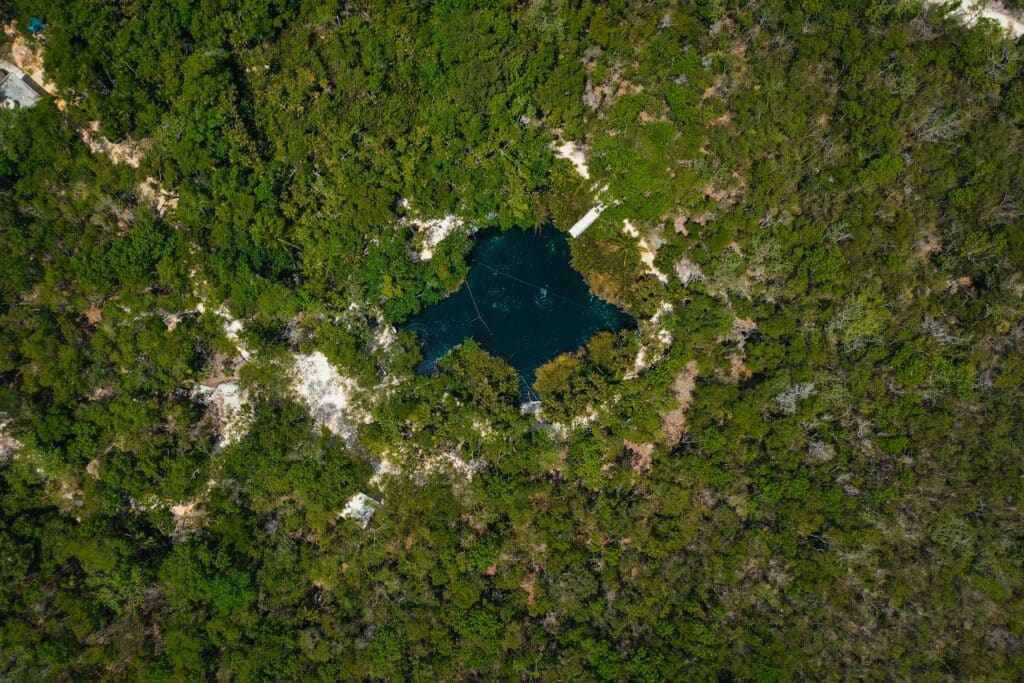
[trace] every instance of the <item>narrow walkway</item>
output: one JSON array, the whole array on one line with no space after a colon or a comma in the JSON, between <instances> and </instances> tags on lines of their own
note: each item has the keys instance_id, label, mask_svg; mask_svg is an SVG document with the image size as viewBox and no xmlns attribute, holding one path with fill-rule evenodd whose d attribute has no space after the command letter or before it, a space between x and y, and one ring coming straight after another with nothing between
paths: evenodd
<instances>
[{"instance_id":1,"label":"narrow walkway","mask_svg":"<svg viewBox=\"0 0 1024 683\"><path fill-rule=\"evenodd\" d=\"M600 202L592 208L578 221L572 226L569 232L570 236L574 238L578 237L597 221L601 214L607 207Z\"/></svg>"}]
</instances>

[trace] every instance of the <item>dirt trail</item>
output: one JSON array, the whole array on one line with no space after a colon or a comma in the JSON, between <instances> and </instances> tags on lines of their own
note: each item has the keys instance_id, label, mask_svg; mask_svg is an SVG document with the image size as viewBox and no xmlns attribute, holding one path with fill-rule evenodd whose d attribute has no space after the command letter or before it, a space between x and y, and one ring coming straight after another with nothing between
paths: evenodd
<instances>
[{"instance_id":1,"label":"dirt trail","mask_svg":"<svg viewBox=\"0 0 1024 683\"><path fill-rule=\"evenodd\" d=\"M685 414L692 400L693 393L696 387L696 382L699 375L699 370L696 361L690 361L687 365L675 378L672 388L678 402L678 407L663 415L663 429L666 435L667 442L671 445L675 445L679 443L686 431Z\"/></svg>"}]
</instances>

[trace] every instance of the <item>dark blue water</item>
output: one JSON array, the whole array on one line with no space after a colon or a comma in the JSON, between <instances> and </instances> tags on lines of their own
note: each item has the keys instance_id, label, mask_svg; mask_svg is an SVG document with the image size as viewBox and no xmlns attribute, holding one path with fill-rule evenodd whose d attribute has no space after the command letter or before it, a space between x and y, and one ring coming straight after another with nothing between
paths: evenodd
<instances>
[{"instance_id":1,"label":"dark blue water","mask_svg":"<svg viewBox=\"0 0 1024 683\"><path fill-rule=\"evenodd\" d=\"M635 324L631 317L593 294L579 273L571 267L569 247L564 234L549 226L537 230L483 231L477 235L467 279L458 291L412 319L405 327L418 333L424 355L420 371L433 372L437 360L455 346L472 337L492 355L503 358L519 372L527 386L532 385L537 368L562 353L578 349L599 331L615 331Z\"/></svg>"}]
</instances>

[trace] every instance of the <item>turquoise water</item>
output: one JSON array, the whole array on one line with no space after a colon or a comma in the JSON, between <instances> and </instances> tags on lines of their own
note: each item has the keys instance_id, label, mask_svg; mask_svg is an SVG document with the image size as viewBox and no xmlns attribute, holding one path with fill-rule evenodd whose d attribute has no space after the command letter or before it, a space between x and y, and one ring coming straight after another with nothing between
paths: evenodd
<instances>
[{"instance_id":1,"label":"turquoise water","mask_svg":"<svg viewBox=\"0 0 1024 683\"><path fill-rule=\"evenodd\" d=\"M571 267L569 246L564 235L549 225L537 230L483 231L477 235L467 279L458 291L413 318L405 327L418 333L424 356L420 371L433 372L437 360L470 336L492 355L503 358L518 371L527 386L532 385L537 368L562 353L578 349L599 331L615 331L636 324L630 316L593 294L579 273Z\"/></svg>"}]
</instances>

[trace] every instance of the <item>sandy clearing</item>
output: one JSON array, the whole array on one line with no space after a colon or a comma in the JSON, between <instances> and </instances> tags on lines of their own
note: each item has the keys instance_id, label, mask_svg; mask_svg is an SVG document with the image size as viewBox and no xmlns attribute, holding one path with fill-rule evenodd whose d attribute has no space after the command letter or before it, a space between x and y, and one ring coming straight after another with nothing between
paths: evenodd
<instances>
[{"instance_id":1,"label":"sandy clearing","mask_svg":"<svg viewBox=\"0 0 1024 683\"><path fill-rule=\"evenodd\" d=\"M399 474L402 470L389 459L388 454L383 454L379 460L369 481L370 484L380 487L386 477Z\"/></svg>"},{"instance_id":2,"label":"sandy clearing","mask_svg":"<svg viewBox=\"0 0 1024 683\"><path fill-rule=\"evenodd\" d=\"M215 446L216 450L220 450L237 442L246 435L251 424L251 417L247 411L248 396L235 381L221 381L214 387L198 384L193 390L193 399L201 401L209 406L210 413L217 422L219 435Z\"/></svg>"},{"instance_id":3,"label":"sandy clearing","mask_svg":"<svg viewBox=\"0 0 1024 683\"><path fill-rule=\"evenodd\" d=\"M149 141L145 140L137 142L129 139L119 143L114 143L105 137L98 135L100 121L93 121L85 128L80 129L80 134L83 140L93 154L106 154L113 164L118 165L123 164L137 169L150 145Z\"/></svg>"},{"instance_id":4,"label":"sandy clearing","mask_svg":"<svg viewBox=\"0 0 1024 683\"><path fill-rule=\"evenodd\" d=\"M47 79L42 48L38 43L34 45L28 43L17 30L15 22L11 22L4 27L5 40L10 43L10 58L15 65L52 96L56 96L57 92L56 84ZM62 110L66 107L63 100L57 99L57 107Z\"/></svg>"},{"instance_id":5,"label":"sandy clearing","mask_svg":"<svg viewBox=\"0 0 1024 683\"><path fill-rule=\"evenodd\" d=\"M213 313L221 318L223 322L225 335L235 346L240 357L244 360L248 360L250 356L250 352L244 343L240 338L240 333L244 328L244 323L240 320L234 318L226 306L221 305ZM201 302L194 308L199 314L204 314L206 310L205 303Z\"/></svg>"},{"instance_id":6,"label":"sandy clearing","mask_svg":"<svg viewBox=\"0 0 1024 683\"><path fill-rule=\"evenodd\" d=\"M205 512L200 506L208 499L213 488L217 486L218 482L210 478L206 483L203 491L193 499L168 506L174 520L175 528L171 535L172 540L177 541L183 540L190 532L196 529ZM146 509L143 505L139 508Z\"/></svg>"},{"instance_id":7,"label":"sandy clearing","mask_svg":"<svg viewBox=\"0 0 1024 683\"><path fill-rule=\"evenodd\" d=\"M641 372L652 365L669 347L673 341L671 333L661 325L662 317L673 310L673 305L664 301L657 311L651 318L640 323L640 332L644 336L634 362L634 368L624 375L623 379L628 380L637 378Z\"/></svg>"},{"instance_id":8,"label":"sandy clearing","mask_svg":"<svg viewBox=\"0 0 1024 683\"><path fill-rule=\"evenodd\" d=\"M312 416L317 424L325 427L333 433L344 438L348 444L354 443L358 424L366 424L372 421L371 415L353 402L353 396L360 392L360 387L354 379L343 376L338 372L323 353L317 351L311 354L294 354L292 390L308 407Z\"/></svg>"},{"instance_id":9,"label":"sandy clearing","mask_svg":"<svg viewBox=\"0 0 1024 683\"><path fill-rule=\"evenodd\" d=\"M140 199L152 205L160 216L164 216L168 210L172 210L177 208L180 199L176 193L164 189L158 180L152 176L148 176L145 180L140 183L137 188Z\"/></svg>"},{"instance_id":10,"label":"sandy clearing","mask_svg":"<svg viewBox=\"0 0 1024 683\"><path fill-rule=\"evenodd\" d=\"M655 445L651 443L637 443L627 440L623 442L625 448L632 453L631 462L631 469L637 474L649 474L653 467L653 457L655 450Z\"/></svg>"},{"instance_id":11,"label":"sandy clearing","mask_svg":"<svg viewBox=\"0 0 1024 683\"><path fill-rule=\"evenodd\" d=\"M396 328L392 325L382 323L377 325L372 334L371 347L372 350L378 350L388 351L396 340L398 335Z\"/></svg>"},{"instance_id":12,"label":"sandy clearing","mask_svg":"<svg viewBox=\"0 0 1024 683\"><path fill-rule=\"evenodd\" d=\"M222 448L237 442L247 434L251 420L245 409L249 398L237 383L225 382L218 385L214 391L214 400L217 401L220 413L221 429L221 436L217 447Z\"/></svg>"},{"instance_id":13,"label":"sandy clearing","mask_svg":"<svg viewBox=\"0 0 1024 683\"><path fill-rule=\"evenodd\" d=\"M585 179L590 179L590 176L584 149L581 145L574 141L563 141L559 144L553 144L552 148L556 156L571 162L580 176Z\"/></svg>"},{"instance_id":14,"label":"sandy clearing","mask_svg":"<svg viewBox=\"0 0 1024 683\"><path fill-rule=\"evenodd\" d=\"M235 443L246 435L253 419L247 408L249 397L236 381L237 367L232 377L214 377L215 386L210 386L211 382L198 385L193 389L193 397L208 404L213 416L217 420L219 437L215 447L219 450ZM232 317L229 310L223 305L214 310L214 314L221 318L225 335L234 344L243 364L250 358L250 352L239 336L244 326L243 322ZM202 301L196 305L196 311L202 315L207 308Z\"/></svg>"},{"instance_id":15,"label":"sandy clearing","mask_svg":"<svg viewBox=\"0 0 1024 683\"><path fill-rule=\"evenodd\" d=\"M653 275L663 283L668 283L668 277L655 266L655 257L656 253L646 238L642 236L636 227L628 220L628 219L624 220L623 232L628 235L638 240L638 244L641 260L645 267L647 273Z\"/></svg>"},{"instance_id":16,"label":"sandy clearing","mask_svg":"<svg viewBox=\"0 0 1024 683\"><path fill-rule=\"evenodd\" d=\"M430 457L424 461L422 469L424 473L431 473L439 471L451 472L462 476L471 481L477 471L483 467L483 461L477 460L466 461L459 454L462 448L456 447L444 450L440 454Z\"/></svg>"},{"instance_id":17,"label":"sandy clearing","mask_svg":"<svg viewBox=\"0 0 1024 683\"><path fill-rule=\"evenodd\" d=\"M1015 38L1024 35L1024 22L1016 16L1004 8L998 3L981 0L924 0L926 4L940 7L951 5L955 8L951 14L962 19L965 23L972 25L981 19L988 19L997 22L1000 27Z\"/></svg>"},{"instance_id":18,"label":"sandy clearing","mask_svg":"<svg viewBox=\"0 0 1024 683\"><path fill-rule=\"evenodd\" d=\"M418 256L420 261L427 261L431 259L435 250L442 241L465 223L463 219L457 216L449 214L441 218L427 219L412 218L408 219L408 223L416 227L422 235L422 241Z\"/></svg>"}]
</instances>

